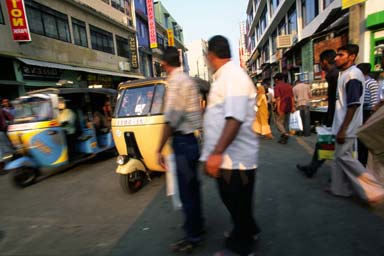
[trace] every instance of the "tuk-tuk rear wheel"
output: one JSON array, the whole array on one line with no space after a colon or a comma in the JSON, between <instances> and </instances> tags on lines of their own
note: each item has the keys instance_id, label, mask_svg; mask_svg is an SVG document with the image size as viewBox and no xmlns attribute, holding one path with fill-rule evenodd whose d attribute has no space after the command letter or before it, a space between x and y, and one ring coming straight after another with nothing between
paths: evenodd
<instances>
[{"instance_id":1,"label":"tuk-tuk rear wheel","mask_svg":"<svg viewBox=\"0 0 384 256\"><path fill-rule=\"evenodd\" d=\"M14 185L18 186L23 188L33 184L37 177L37 170L33 168L28 167L24 167L24 168L17 170L13 172L13 176L12 178Z\"/></svg>"},{"instance_id":2,"label":"tuk-tuk rear wheel","mask_svg":"<svg viewBox=\"0 0 384 256\"><path fill-rule=\"evenodd\" d=\"M132 173L127 175L120 175L120 184L125 193L134 193L141 189L144 183L144 178L145 176L143 171L136 171Z\"/></svg>"}]
</instances>

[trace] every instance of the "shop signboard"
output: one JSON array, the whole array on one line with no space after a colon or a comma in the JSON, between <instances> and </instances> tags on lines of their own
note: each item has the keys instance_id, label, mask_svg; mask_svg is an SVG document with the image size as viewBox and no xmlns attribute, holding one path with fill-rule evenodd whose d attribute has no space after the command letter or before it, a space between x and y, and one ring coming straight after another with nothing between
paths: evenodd
<instances>
[{"instance_id":1,"label":"shop signboard","mask_svg":"<svg viewBox=\"0 0 384 256\"><path fill-rule=\"evenodd\" d=\"M154 11L153 0L148 0L146 1L147 7L148 22L149 34L150 44L150 48L157 48L157 36L156 31L155 16Z\"/></svg>"},{"instance_id":2,"label":"shop signboard","mask_svg":"<svg viewBox=\"0 0 384 256\"><path fill-rule=\"evenodd\" d=\"M138 68L138 64L137 47L136 40L134 35L131 35L129 38L129 45L131 56L130 60L131 62L131 66L133 69L137 69Z\"/></svg>"},{"instance_id":3,"label":"shop signboard","mask_svg":"<svg viewBox=\"0 0 384 256\"><path fill-rule=\"evenodd\" d=\"M345 9L355 5L361 3L365 2L367 0L342 0L342 9Z\"/></svg>"},{"instance_id":4,"label":"shop signboard","mask_svg":"<svg viewBox=\"0 0 384 256\"><path fill-rule=\"evenodd\" d=\"M168 42L168 46L175 46L174 36L173 31L172 29L167 29Z\"/></svg>"},{"instance_id":5,"label":"shop signboard","mask_svg":"<svg viewBox=\"0 0 384 256\"><path fill-rule=\"evenodd\" d=\"M24 0L6 0L7 7L8 9L8 13L10 20L10 24L14 42L15 41L24 42L31 41L31 38L28 23L25 9Z\"/></svg>"}]
</instances>

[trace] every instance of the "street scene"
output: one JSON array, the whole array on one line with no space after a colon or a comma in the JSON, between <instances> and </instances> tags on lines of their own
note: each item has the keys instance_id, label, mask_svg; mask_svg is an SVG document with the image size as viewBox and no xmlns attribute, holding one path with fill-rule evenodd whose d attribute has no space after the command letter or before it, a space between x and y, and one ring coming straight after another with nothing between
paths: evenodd
<instances>
[{"instance_id":1,"label":"street scene","mask_svg":"<svg viewBox=\"0 0 384 256\"><path fill-rule=\"evenodd\" d=\"M0 256L81 255L202 255L225 256L285 255L346 256L384 256L384 6L381 0L245 0L238 1L102 0L1 0L0 5L0 243Z\"/></svg>"}]
</instances>

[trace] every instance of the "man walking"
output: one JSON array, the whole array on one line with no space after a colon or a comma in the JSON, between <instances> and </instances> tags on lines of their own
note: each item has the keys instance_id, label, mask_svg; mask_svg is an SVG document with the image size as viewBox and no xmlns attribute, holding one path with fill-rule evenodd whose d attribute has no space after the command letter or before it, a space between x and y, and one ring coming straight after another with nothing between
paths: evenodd
<instances>
[{"instance_id":1,"label":"man walking","mask_svg":"<svg viewBox=\"0 0 384 256\"><path fill-rule=\"evenodd\" d=\"M207 60L214 73L208 100L208 105L205 112L203 129L204 135L204 145L200 161L206 161L206 170L209 175L216 177L221 199L231 215L233 230L226 235L225 245L228 250L243 255L252 254L255 237L259 234L260 230L253 217L252 209L253 201L253 193L259 144L256 135L252 129L255 113L254 109L256 92L253 83L247 74L238 66L231 61L230 45L225 37L218 35L211 38L208 43L208 49Z\"/></svg>"},{"instance_id":2,"label":"man walking","mask_svg":"<svg viewBox=\"0 0 384 256\"><path fill-rule=\"evenodd\" d=\"M290 113L295 111L294 100L292 86L284 82L284 75L281 73L276 73L273 78L275 85L274 90L274 94L276 101L276 126L278 130L281 134L280 139L278 142L282 144L286 144L290 136L288 132L289 130L289 121Z\"/></svg>"},{"instance_id":3,"label":"man walking","mask_svg":"<svg viewBox=\"0 0 384 256\"><path fill-rule=\"evenodd\" d=\"M299 81L299 83L294 86L293 91L294 96L296 104L296 109L300 111L300 115L302 120L303 128L303 133L302 131L303 136L307 137L311 135L310 126L310 116L309 101L312 96L310 86L308 83L304 83Z\"/></svg>"},{"instance_id":4,"label":"man walking","mask_svg":"<svg viewBox=\"0 0 384 256\"><path fill-rule=\"evenodd\" d=\"M324 51L320 55L320 63L321 67L326 73L326 80L328 84L327 93L328 109L327 113L326 126L330 127L332 124L335 110L337 82L339 74L339 71L335 64L336 51L329 49ZM320 144L316 143L315 150L312 159L310 163L306 165L302 165L298 164L297 167L300 170L309 178L313 176L317 171L321 167L325 160L318 160L318 153L319 145Z\"/></svg>"},{"instance_id":5,"label":"man walking","mask_svg":"<svg viewBox=\"0 0 384 256\"><path fill-rule=\"evenodd\" d=\"M197 171L199 155L199 149L197 140L194 135L194 131L201 128L202 121L201 110L199 102L199 92L197 86L180 68L181 65L178 50L174 47L167 47L164 52L162 59L162 66L167 74L167 78L168 86L165 98L165 108L164 113L166 122L157 152L158 160L159 164L165 167L165 161L161 152L168 138L172 136L172 147L174 152L179 191L184 214L184 229L186 234L184 238L171 245L173 251L186 252L190 252L202 241L203 223L201 204L200 186Z\"/></svg>"},{"instance_id":6,"label":"man walking","mask_svg":"<svg viewBox=\"0 0 384 256\"><path fill-rule=\"evenodd\" d=\"M358 46L354 44L348 44L338 49L335 60L336 64L340 71L338 82L335 114L331 132L336 136L335 153L334 160L331 171L331 181L330 192L334 195L348 197L352 195L351 186L352 184L360 197L372 203L377 200L381 200L384 195L384 190L375 178L371 175L369 175L363 165L356 159L352 156L353 148L356 138L356 134L358 127L362 124L363 116L362 112L364 100L364 84L365 80L363 74L354 64L356 58L359 50ZM375 186L376 192L366 190L366 183L370 186Z\"/></svg>"}]
</instances>

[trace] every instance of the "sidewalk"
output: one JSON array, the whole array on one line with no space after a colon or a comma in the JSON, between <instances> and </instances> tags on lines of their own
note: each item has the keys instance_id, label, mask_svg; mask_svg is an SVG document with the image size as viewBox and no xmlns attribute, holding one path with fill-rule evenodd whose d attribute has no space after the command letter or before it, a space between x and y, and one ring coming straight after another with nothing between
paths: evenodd
<instances>
[{"instance_id":1,"label":"sidewalk","mask_svg":"<svg viewBox=\"0 0 384 256\"><path fill-rule=\"evenodd\" d=\"M350 199L344 199L331 196L322 190L327 184L330 170L329 165L324 165L313 179L309 179L303 176L295 167L296 163L305 163L310 160L316 135L312 134L309 138L292 136L287 145L279 145L276 140L269 141L261 139L259 162L254 201L254 215L262 229L261 237L255 250L256 255L291 256L345 256L358 255L371 256L384 255L384 215ZM182 212L173 210L171 200L165 196L165 188L163 188L132 227L125 234L115 246L110 255L116 256L147 255L179 255L169 250L169 244L183 236L181 229L182 221ZM206 223L205 245L189 255L211 255L222 248L223 242L223 232L229 230L231 226L228 213L220 201L214 179L202 176L202 184L204 211Z\"/></svg>"}]
</instances>

